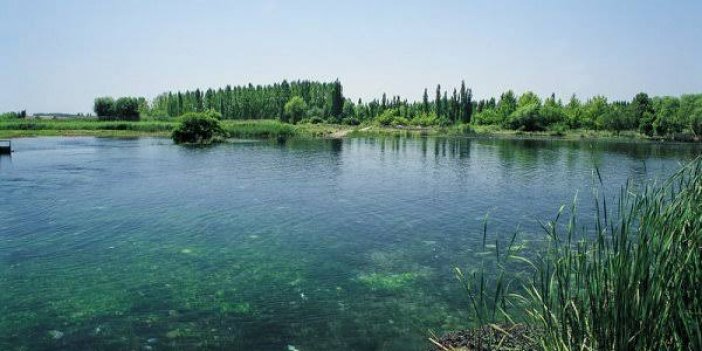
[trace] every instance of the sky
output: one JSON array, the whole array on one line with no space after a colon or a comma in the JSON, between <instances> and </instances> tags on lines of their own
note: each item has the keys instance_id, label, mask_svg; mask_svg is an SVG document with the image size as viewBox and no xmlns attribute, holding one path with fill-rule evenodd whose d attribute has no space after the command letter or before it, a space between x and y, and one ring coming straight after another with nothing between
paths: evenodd
<instances>
[{"instance_id":1,"label":"sky","mask_svg":"<svg viewBox=\"0 0 702 351\"><path fill-rule=\"evenodd\" d=\"M384 93L419 100L425 87L433 91L437 83L450 90L464 79L476 98L492 97L511 88L519 93L529 90L543 96L553 93L565 99L574 93L583 98L601 94L611 99L628 99L641 90L653 95L676 95L702 92L702 0L623 0L619 1L515 0L376 1L268 0L257 1L151 0L0 0L0 111L57 112L90 112L95 96L143 96L151 99L165 91L247 84L261 84L300 79L332 81L338 78L343 84L345 97L366 99L378 97Z\"/></svg>"}]
</instances>

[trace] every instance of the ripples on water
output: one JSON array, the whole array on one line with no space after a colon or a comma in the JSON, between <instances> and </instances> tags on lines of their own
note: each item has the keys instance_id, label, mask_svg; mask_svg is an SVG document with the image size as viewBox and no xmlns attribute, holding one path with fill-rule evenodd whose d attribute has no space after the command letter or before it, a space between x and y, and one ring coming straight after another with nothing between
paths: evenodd
<instances>
[{"instance_id":1,"label":"ripples on water","mask_svg":"<svg viewBox=\"0 0 702 351\"><path fill-rule=\"evenodd\" d=\"M0 159L0 349L224 349L286 350L290 344L300 350L424 350L427 330L443 331L468 325L467 304L452 274L453 266L471 268L471 257L482 237L482 218L489 212L491 233L508 235L519 225L525 238L541 238L536 219L552 219L559 207L579 193L581 211L591 214L593 171L598 166L609 193L615 193L630 177L637 183L666 176L700 152L699 146L674 144L466 139L363 138L339 140L292 140L283 145L265 142L247 142L204 148L177 147L164 139L39 138L14 140L15 154Z\"/></svg>"}]
</instances>

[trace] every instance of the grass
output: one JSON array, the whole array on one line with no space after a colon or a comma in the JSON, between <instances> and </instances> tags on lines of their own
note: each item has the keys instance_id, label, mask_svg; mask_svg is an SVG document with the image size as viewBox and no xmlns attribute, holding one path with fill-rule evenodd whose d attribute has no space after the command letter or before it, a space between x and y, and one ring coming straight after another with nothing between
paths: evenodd
<instances>
[{"instance_id":1,"label":"grass","mask_svg":"<svg viewBox=\"0 0 702 351\"><path fill-rule=\"evenodd\" d=\"M542 344L550 349L566 350L575 349L642 350L674 349L679 350L702 349L702 329L699 322L702 316L702 205L702 162L698 159L684 168L666 182L657 186L649 186L636 195L625 188L613 215L607 212L607 203L602 199L597 218L597 233L594 239L574 241L577 223L573 217L564 230L555 221L545 225L550 245L538 265L538 274L528 289L528 298L532 306L528 311L534 323L538 323L546 332Z\"/></svg>"},{"instance_id":2,"label":"grass","mask_svg":"<svg viewBox=\"0 0 702 351\"><path fill-rule=\"evenodd\" d=\"M4 120L0 121L0 137L54 136L74 136L78 135L99 136L168 136L176 124L176 122L166 121L141 121L137 122L129 121L101 121L94 119L41 120L33 120Z\"/></svg>"},{"instance_id":3,"label":"grass","mask_svg":"<svg viewBox=\"0 0 702 351\"><path fill-rule=\"evenodd\" d=\"M43 136L111 136L115 137L148 136L169 137L171 132L178 124L177 120L167 121L144 120L140 121L101 121L94 119L40 120L28 119L30 120L0 120L0 138ZM303 137L329 137L341 131L351 130L349 126L333 125L315 125L311 124L293 125L282 123L276 120L222 120L222 126L232 138L284 138L296 136Z\"/></svg>"},{"instance_id":4,"label":"grass","mask_svg":"<svg viewBox=\"0 0 702 351\"><path fill-rule=\"evenodd\" d=\"M331 124L307 124L289 125L273 119L266 120L222 120L222 127L234 138L332 137L351 136L363 137L386 136L406 136L410 137L427 136L482 136L504 138L562 138L569 139L592 138L645 138L636 132L624 132L619 135L608 131L570 130L558 132L523 132L503 129L497 126L463 125L442 127L438 126L420 127L386 127L375 125L350 126ZM95 119L70 119L50 120L28 119L24 120L12 119L1 119L0 124L0 138L43 136L95 136L132 137L145 136L168 137L177 124L177 120L107 121L102 121Z\"/></svg>"},{"instance_id":5,"label":"grass","mask_svg":"<svg viewBox=\"0 0 702 351\"><path fill-rule=\"evenodd\" d=\"M480 269L470 275L457 270L457 275L465 287L477 322L482 326L497 323L524 323L532 328L540 346L546 350L702 350L702 195L702 159L698 158L662 184L651 184L635 192L629 186L623 189L613 210L600 193L594 234L579 225L575 201L567 223L559 223L563 207L554 221L543 224L547 244L528 259L519 255L522 251L515 234L505 247L501 249L499 239L492 245L483 240L483 254L489 253Z\"/></svg>"},{"instance_id":6,"label":"grass","mask_svg":"<svg viewBox=\"0 0 702 351\"><path fill-rule=\"evenodd\" d=\"M276 138L281 137L286 138L296 135L296 130L293 125L287 124L274 120L246 120L242 121L224 120L222 124L223 129L228 133L230 137L237 138Z\"/></svg>"}]
</instances>

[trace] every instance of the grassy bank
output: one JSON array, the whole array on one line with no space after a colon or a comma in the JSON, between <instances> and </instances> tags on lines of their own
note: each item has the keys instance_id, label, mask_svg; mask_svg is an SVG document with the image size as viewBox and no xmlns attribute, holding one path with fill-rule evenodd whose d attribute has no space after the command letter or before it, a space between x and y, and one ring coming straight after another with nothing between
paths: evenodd
<instances>
[{"instance_id":1,"label":"grassy bank","mask_svg":"<svg viewBox=\"0 0 702 351\"><path fill-rule=\"evenodd\" d=\"M139 136L168 136L176 124L176 122L166 121L101 121L94 119L39 120L33 119L22 120L14 119L12 120L0 120L0 137L59 136L112 136L116 137Z\"/></svg>"},{"instance_id":2,"label":"grassy bank","mask_svg":"<svg viewBox=\"0 0 702 351\"><path fill-rule=\"evenodd\" d=\"M333 137L352 136L363 137L386 136L475 136L505 138L510 138L609 139L651 139L635 131L626 131L619 133L608 131L582 130L572 130L541 132L527 132L508 130L495 126L468 125L417 127L365 125L354 126L327 124L304 124L292 125L273 120L222 120L222 126L232 138L320 137ZM147 136L168 137L178 123L176 120L161 121L157 120L128 121L102 121L94 119L73 119L61 120L7 119L0 121L0 138L44 136L92 136L115 137L132 137Z\"/></svg>"},{"instance_id":3,"label":"grassy bank","mask_svg":"<svg viewBox=\"0 0 702 351\"><path fill-rule=\"evenodd\" d=\"M532 344L546 350L702 350L702 328L699 322L702 317L702 193L702 159L698 158L665 182L636 189L628 187L622 190L615 204L608 202L612 197L598 192L594 228L583 228L579 223L575 203L570 211L570 219L565 223L558 222L563 209L553 221L542 224L546 234L545 243L519 243L515 234L509 242L495 241L492 246L485 235L481 254L490 253L479 270L465 273L457 269L457 274L466 290L476 325L490 326L497 331L504 330L506 325L527 325L531 330ZM435 341L441 350L450 350L453 345L446 339ZM535 253L521 250L525 246L533 246ZM486 347L497 349L494 344Z\"/></svg>"},{"instance_id":4,"label":"grassy bank","mask_svg":"<svg viewBox=\"0 0 702 351\"><path fill-rule=\"evenodd\" d=\"M101 121L94 119L42 120L29 119L25 120L13 119L11 120L0 120L0 138L28 137L41 136L85 136L128 137L149 136L168 137L173 129L178 125L178 121ZM351 129L351 127L338 125L307 124L297 125L286 124L275 120L223 120L222 127L232 138L269 138L298 136L303 137L328 137Z\"/></svg>"}]
</instances>

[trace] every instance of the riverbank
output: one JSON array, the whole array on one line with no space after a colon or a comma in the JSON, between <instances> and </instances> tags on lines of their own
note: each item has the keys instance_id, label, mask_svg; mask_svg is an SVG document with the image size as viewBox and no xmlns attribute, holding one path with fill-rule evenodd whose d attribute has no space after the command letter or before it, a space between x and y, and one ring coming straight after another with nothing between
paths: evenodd
<instances>
[{"instance_id":1,"label":"riverbank","mask_svg":"<svg viewBox=\"0 0 702 351\"><path fill-rule=\"evenodd\" d=\"M605 139L628 140L664 140L645 136L635 131L625 131L618 133L606 131L580 129L559 131L527 132L503 129L497 126L471 125L460 125L444 127L435 126L423 127L365 125L354 126L331 124L304 124L292 125L273 120L222 120L222 126L232 138L263 138L296 137L328 138L389 136L471 136L505 138L550 139ZM41 120L25 119L27 120L0 120L0 138L10 138L48 136L88 136L111 137L168 137L179 122L173 120L163 121L154 120L132 121L103 121L91 119ZM678 136L671 141L700 141L693 136Z\"/></svg>"}]
</instances>

